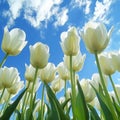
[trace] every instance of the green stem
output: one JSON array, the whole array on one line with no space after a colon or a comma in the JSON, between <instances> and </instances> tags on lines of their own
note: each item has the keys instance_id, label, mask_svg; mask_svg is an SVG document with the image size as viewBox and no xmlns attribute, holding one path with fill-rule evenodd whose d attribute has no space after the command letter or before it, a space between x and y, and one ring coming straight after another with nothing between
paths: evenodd
<instances>
[{"instance_id":1,"label":"green stem","mask_svg":"<svg viewBox=\"0 0 120 120\"><path fill-rule=\"evenodd\" d=\"M75 112L76 102L75 103L76 99L76 93L74 81L73 76L72 63L72 55L70 55L70 74L71 84L72 96L71 95L72 101L72 109L73 115L73 119L76 120Z\"/></svg>"},{"instance_id":2,"label":"green stem","mask_svg":"<svg viewBox=\"0 0 120 120\"><path fill-rule=\"evenodd\" d=\"M5 88L3 88L2 93L0 97L0 102L2 98L5 90Z\"/></svg>"},{"instance_id":3,"label":"green stem","mask_svg":"<svg viewBox=\"0 0 120 120\"><path fill-rule=\"evenodd\" d=\"M11 95L10 93L6 103L5 104L5 105L3 109L3 113L4 113L8 105Z\"/></svg>"},{"instance_id":4,"label":"green stem","mask_svg":"<svg viewBox=\"0 0 120 120\"><path fill-rule=\"evenodd\" d=\"M43 112L44 108L44 94L45 84L43 83L42 93L41 106L40 105L41 109L41 111L40 109L41 113L40 116L41 114L40 118L42 118L39 120L44 120L44 110Z\"/></svg>"},{"instance_id":5,"label":"green stem","mask_svg":"<svg viewBox=\"0 0 120 120\"><path fill-rule=\"evenodd\" d=\"M26 90L25 94L22 106L22 112L24 113L25 104L27 97L27 92ZM30 82L29 82L27 87L25 88L29 88L30 84Z\"/></svg>"},{"instance_id":6,"label":"green stem","mask_svg":"<svg viewBox=\"0 0 120 120\"><path fill-rule=\"evenodd\" d=\"M37 74L39 69L37 67L35 71L34 79L32 87L31 95L30 100L30 116L32 114L33 106L34 105L33 100L34 88L35 83L37 78ZM27 117L30 119L31 116Z\"/></svg>"},{"instance_id":7,"label":"green stem","mask_svg":"<svg viewBox=\"0 0 120 120\"><path fill-rule=\"evenodd\" d=\"M116 90L115 87L114 83L110 74L109 77L111 83L116 96L118 102L120 105L120 101Z\"/></svg>"},{"instance_id":8,"label":"green stem","mask_svg":"<svg viewBox=\"0 0 120 120\"><path fill-rule=\"evenodd\" d=\"M2 67L6 60L9 54L6 54L0 64L0 69Z\"/></svg>"},{"instance_id":9,"label":"green stem","mask_svg":"<svg viewBox=\"0 0 120 120\"><path fill-rule=\"evenodd\" d=\"M95 56L98 69L101 80L102 85L104 93L105 93L106 99L108 104L107 105L109 109L110 109L114 119L117 120L117 117L115 112L114 107L110 98L109 94L105 85L104 79L102 73L101 69L98 58L97 52L95 52Z\"/></svg>"},{"instance_id":10,"label":"green stem","mask_svg":"<svg viewBox=\"0 0 120 120\"><path fill-rule=\"evenodd\" d=\"M65 81L64 91L65 101L67 98L66 99L67 96L67 83L66 85L67 81L65 79L64 83Z\"/></svg>"}]
</instances>

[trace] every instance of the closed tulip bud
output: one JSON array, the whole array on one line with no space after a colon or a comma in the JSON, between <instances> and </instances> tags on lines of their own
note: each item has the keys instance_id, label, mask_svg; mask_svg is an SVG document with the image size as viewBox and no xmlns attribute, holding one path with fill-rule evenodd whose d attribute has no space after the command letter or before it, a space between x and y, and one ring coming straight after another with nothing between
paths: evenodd
<instances>
[{"instance_id":1,"label":"closed tulip bud","mask_svg":"<svg viewBox=\"0 0 120 120\"><path fill-rule=\"evenodd\" d=\"M15 28L13 29L9 32L7 27L5 27L4 30L4 34L2 42L2 49L5 53L9 55L14 56L18 55L26 45L27 43L27 41L25 41L26 37L26 35L24 31L18 28Z\"/></svg>"},{"instance_id":2,"label":"closed tulip bud","mask_svg":"<svg viewBox=\"0 0 120 120\"><path fill-rule=\"evenodd\" d=\"M113 27L110 29L108 33L107 34L106 26L105 28L104 24L95 22L89 22L85 25L84 30L85 31L81 32L81 35L88 51L92 53L96 53L95 52L99 53L103 51L107 46L109 42L110 38L113 28Z\"/></svg>"},{"instance_id":3,"label":"closed tulip bud","mask_svg":"<svg viewBox=\"0 0 120 120\"><path fill-rule=\"evenodd\" d=\"M47 83L48 83L54 80L55 78L56 68L54 64L52 63L48 63L47 66L39 71L39 75L41 80Z\"/></svg>"},{"instance_id":4,"label":"closed tulip bud","mask_svg":"<svg viewBox=\"0 0 120 120\"><path fill-rule=\"evenodd\" d=\"M80 38L75 27L70 27L72 28L69 28L67 32L62 32L61 35L61 44L60 42L63 51L65 55L69 56L72 55L73 56L77 54L80 48L79 44L80 42Z\"/></svg>"},{"instance_id":5,"label":"closed tulip bud","mask_svg":"<svg viewBox=\"0 0 120 120\"><path fill-rule=\"evenodd\" d=\"M90 83L93 87L94 86L95 89L99 91L99 85L103 86L102 85L100 75L98 73L94 73L92 76L91 81L90 79ZM105 75L103 75L104 81L107 88L108 82L108 77Z\"/></svg>"},{"instance_id":6,"label":"closed tulip bud","mask_svg":"<svg viewBox=\"0 0 120 120\"><path fill-rule=\"evenodd\" d=\"M84 61L86 57L85 53L83 56L79 50L79 53L75 56L72 57L72 70L76 71L80 71L82 68L84 64ZM68 69L70 69L70 60L69 56L64 55L64 56L63 60L64 58L64 62Z\"/></svg>"},{"instance_id":7,"label":"closed tulip bud","mask_svg":"<svg viewBox=\"0 0 120 120\"><path fill-rule=\"evenodd\" d=\"M62 90L64 88L65 82L58 76L54 77L56 78L51 82L51 87L52 89L55 93Z\"/></svg>"},{"instance_id":8,"label":"closed tulip bud","mask_svg":"<svg viewBox=\"0 0 120 120\"><path fill-rule=\"evenodd\" d=\"M25 74L25 79L30 82L33 82L34 80L35 73L35 69L30 63L29 67L26 63L25 65L26 69Z\"/></svg>"},{"instance_id":9,"label":"closed tulip bud","mask_svg":"<svg viewBox=\"0 0 120 120\"><path fill-rule=\"evenodd\" d=\"M24 86L24 82L22 81L18 81L14 83L11 87L7 89L10 94L17 94Z\"/></svg>"},{"instance_id":10,"label":"closed tulip bud","mask_svg":"<svg viewBox=\"0 0 120 120\"><path fill-rule=\"evenodd\" d=\"M30 61L33 67L38 68L43 68L47 65L49 56L49 47L46 45L40 42L35 43L33 46L28 47L30 48Z\"/></svg>"},{"instance_id":11,"label":"closed tulip bud","mask_svg":"<svg viewBox=\"0 0 120 120\"><path fill-rule=\"evenodd\" d=\"M8 68L9 67L5 67L0 69L0 75L1 73L0 78L0 79L2 82L3 88L9 88L16 82L20 80L20 77L17 69L12 67Z\"/></svg>"},{"instance_id":12,"label":"closed tulip bud","mask_svg":"<svg viewBox=\"0 0 120 120\"><path fill-rule=\"evenodd\" d=\"M114 73L116 69L113 63L112 57L111 57L109 53L103 53L99 55L99 60L102 71L105 75L110 75Z\"/></svg>"},{"instance_id":13,"label":"closed tulip bud","mask_svg":"<svg viewBox=\"0 0 120 120\"><path fill-rule=\"evenodd\" d=\"M80 84L84 94L86 102L88 102L88 103L92 101L95 97L96 96L95 92L90 83L90 80L88 79L82 79L80 82Z\"/></svg>"},{"instance_id":14,"label":"closed tulip bud","mask_svg":"<svg viewBox=\"0 0 120 120\"><path fill-rule=\"evenodd\" d=\"M36 83L35 81L33 92L36 93L36 92L39 88L41 84L40 80L37 78ZM33 82L30 82L30 84L27 80L26 83L26 85L27 87L29 83L29 87L28 87L27 91L31 93L32 91Z\"/></svg>"},{"instance_id":15,"label":"closed tulip bud","mask_svg":"<svg viewBox=\"0 0 120 120\"><path fill-rule=\"evenodd\" d=\"M59 75L61 79L65 80L69 80L70 78L70 72L69 71L63 62L62 62L58 64L57 69Z\"/></svg>"},{"instance_id":16,"label":"closed tulip bud","mask_svg":"<svg viewBox=\"0 0 120 120\"><path fill-rule=\"evenodd\" d=\"M116 70L120 72L120 51L116 52L118 51L114 52L111 52L110 54L112 58L113 63L116 69Z\"/></svg>"}]
</instances>

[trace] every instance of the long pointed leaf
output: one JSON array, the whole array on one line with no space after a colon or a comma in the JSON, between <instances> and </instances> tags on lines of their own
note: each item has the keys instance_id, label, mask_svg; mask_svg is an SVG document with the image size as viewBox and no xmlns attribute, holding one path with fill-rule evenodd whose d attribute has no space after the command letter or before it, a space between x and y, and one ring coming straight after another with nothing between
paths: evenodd
<instances>
[{"instance_id":1,"label":"long pointed leaf","mask_svg":"<svg viewBox=\"0 0 120 120\"><path fill-rule=\"evenodd\" d=\"M54 94L48 84L44 84L46 85L47 92L49 99L52 111L51 110L51 114L50 112L48 119L49 117L49 120L69 120L69 119L65 114L62 108L62 107Z\"/></svg>"},{"instance_id":2,"label":"long pointed leaf","mask_svg":"<svg viewBox=\"0 0 120 120\"><path fill-rule=\"evenodd\" d=\"M26 90L26 88L18 97L5 111L4 113L0 119L1 120L9 120L10 117L14 111L18 104L24 94Z\"/></svg>"},{"instance_id":3,"label":"long pointed leaf","mask_svg":"<svg viewBox=\"0 0 120 120\"><path fill-rule=\"evenodd\" d=\"M84 96L82 89L78 81L77 80L78 93L76 101L76 106L75 113L78 120L89 120L89 115L88 110Z\"/></svg>"}]
</instances>

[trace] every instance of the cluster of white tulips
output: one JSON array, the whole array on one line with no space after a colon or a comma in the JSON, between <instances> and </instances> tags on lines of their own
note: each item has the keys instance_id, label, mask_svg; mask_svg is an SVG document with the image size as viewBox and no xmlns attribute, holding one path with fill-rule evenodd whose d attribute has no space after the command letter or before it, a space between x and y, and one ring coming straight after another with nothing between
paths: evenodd
<instances>
[{"instance_id":1,"label":"cluster of white tulips","mask_svg":"<svg viewBox=\"0 0 120 120\"><path fill-rule=\"evenodd\" d=\"M60 37L61 39L60 45L64 54L63 59L57 66L49 62L50 53L49 52L49 46L46 45L40 42L35 43L34 45L30 45L30 65L25 64L26 69L24 75L25 81L21 80L17 68L4 66L5 62L9 56L14 56L18 55L27 44L25 32L19 28L15 28L10 31L9 32L7 27L4 28L4 33L1 47L3 52L5 53L5 57L3 59L0 64L0 120L7 120L11 119L20 120L120 120L120 85L113 83L112 76L116 71L120 71L120 51L112 52L103 52L109 43L113 27L107 32L107 30L104 24L96 22L89 22L84 26L84 30L79 32L75 27L70 27L66 32L62 32ZM91 79L85 78L80 80L78 72L82 70L86 56L86 55L81 53L80 48L80 38L82 38L85 44L86 48L90 53L95 55L96 62L96 66L98 69L98 73L93 73ZM108 92L108 87L109 80L112 85L114 91ZM56 96L60 91L62 96ZM41 91L39 90L40 86L43 87Z\"/></svg>"}]
</instances>

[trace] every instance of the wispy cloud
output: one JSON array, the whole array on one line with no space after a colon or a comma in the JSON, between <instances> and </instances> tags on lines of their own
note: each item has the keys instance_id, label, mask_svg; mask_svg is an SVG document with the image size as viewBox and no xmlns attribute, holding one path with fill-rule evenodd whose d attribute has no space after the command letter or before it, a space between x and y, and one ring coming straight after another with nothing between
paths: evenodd
<instances>
[{"instance_id":1,"label":"wispy cloud","mask_svg":"<svg viewBox=\"0 0 120 120\"><path fill-rule=\"evenodd\" d=\"M109 18L108 20L108 16L110 12L110 6L111 6L113 1L111 0L104 0L101 2L97 0L96 2L94 11L92 19L94 21L98 20L96 21L101 21L107 24L109 24L110 20Z\"/></svg>"},{"instance_id":2,"label":"wispy cloud","mask_svg":"<svg viewBox=\"0 0 120 120\"><path fill-rule=\"evenodd\" d=\"M90 6L92 2L91 0L72 0L72 2L71 2L73 6L73 7L77 7L81 8L86 15L90 13Z\"/></svg>"},{"instance_id":3,"label":"wispy cloud","mask_svg":"<svg viewBox=\"0 0 120 120\"><path fill-rule=\"evenodd\" d=\"M4 17L8 17L9 19L8 25L14 24L14 22L16 19L17 18L21 16L21 15L28 21L29 21L30 24L35 27L39 27L41 26L41 22L45 22L46 23L50 20L52 16L57 15L58 21L56 21L56 27L57 25L61 26L59 25L64 25L68 18L67 13L68 12L66 8L65 11L59 12L61 8L59 7L62 2L62 0L42 0L44 1L40 0L8 0L9 8L9 10L5 11L3 11L3 15ZM61 16L61 20L60 18Z\"/></svg>"},{"instance_id":4,"label":"wispy cloud","mask_svg":"<svg viewBox=\"0 0 120 120\"><path fill-rule=\"evenodd\" d=\"M68 14L67 16L68 10L67 8L63 8L65 9L61 9L63 10L57 14L56 17L56 22L54 24L55 27L60 26L62 26L67 22L68 18Z\"/></svg>"}]
</instances>

